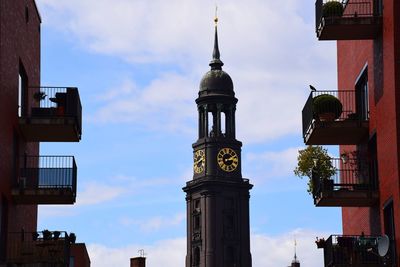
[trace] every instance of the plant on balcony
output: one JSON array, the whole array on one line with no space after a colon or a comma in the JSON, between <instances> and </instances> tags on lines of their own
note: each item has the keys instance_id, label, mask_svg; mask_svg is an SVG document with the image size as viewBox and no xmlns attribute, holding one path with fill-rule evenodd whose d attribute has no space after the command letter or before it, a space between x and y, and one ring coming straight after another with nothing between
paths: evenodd
<instances>
[{"instance_id":1,"label":"plant on balcony","mask_svg":"<svg viewBox=\"0 0 400 267\"><path fill-rule=\"evenodd\" d=\"M323 238L319 238L317 237L315 242L317 246L318 249L323 248L327 247L326 246L326 240Z\"/></svg>"},{"instance_id":2,"label":"plant on balcony","mask_svg":"<svg viewBox=\"0 0 400 267\"><path fill-rule=\"evenodd\" d=\"M314 186L313 179L312 180L313 175L317 175L321 180L326 181L331 181L330 177L334 175L337 170L332 164L331 159L326 149L321 146L311 146L310 144L307 148L300 150L297 159L297 165L294 170L294 174L300 178L305 177L309 177L308 185L308 189L309 195L313 193Z\"/></svg>"},{"instance_id":3,"label":"plant on balcony","mask_svg":"<svg viewBox=\"0 0 400 267\"><path fill-rule=\"evenodd\" d=\"M74 233L70 233L69 236L69 241L72 245L73 244L76 242L76 235Z\"/></svg>"},{"instance_id":4,"label":"plant on balcony","mask_svg":"<svg viewBox=\"0 0 400 267\"><path fill-rule=\"evenodd\" d=\"M340 17L343 15L343 11L344 11L342 3L338 1L329 1L323 5L322 10L323 17Z\"/></svg>"},{"instance_id":5,"label":"plant on balcony","mask_svg":"<svg viewBox=\"0 0 400 267\"><path fill-rule=\"evenodd\" d=\"M42 235L43 233L43 240L50 240L52 236L52 234L49 230L45 229L47 230L43 230Z\"/></svg>"},{"instance_id":6,"label":"plant on balcony","mask_svg":"<svg viewBox=\"0 0 400 267\"><path fill-rule=\"evenodd\" d=\"M38 102L41 102L39 101L44 100L47 95L46 96L45 92L41 91L37 92L35 92L33 96L34 100Z\"/></svg>"},{"instance_id":7,"label":"plant on balcony","mask_svg":"<svg viewBox=\"0 0 400 267\"><path fill-rule=\"evenodd\" d=\"M315 118L320 120L321 121L333 121L339 118L342 113L342 109L343 107L339 99L332 95L328 94L322 94L313 98L313 110L314 116Z\"/></svg>"}]
</instances>

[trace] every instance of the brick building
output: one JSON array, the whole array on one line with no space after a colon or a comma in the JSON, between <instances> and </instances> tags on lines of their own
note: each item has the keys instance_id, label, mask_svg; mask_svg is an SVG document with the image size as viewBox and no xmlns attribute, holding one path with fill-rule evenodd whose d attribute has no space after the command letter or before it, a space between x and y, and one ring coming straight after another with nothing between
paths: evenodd
<instances>
[{"instance_id":1,"label":"brick building","mask_svg":"<svg viewBox=\"0 0 400 267\"><path fill-rule=\"evenodd\" d=\"M77 258L76 263L82 256L87 259L85 264L75 264L74 266L90 266L90 261L84 244L75 244L75 235L62 231L37 231L37 222L38 204L74 204L76 196L77 167L73 156L52 156L40 155L39 142L78 142L81 136L81 107L78 89L71 87L43 87L40 82L40 32L41 18L34 0L0 0L0 168L0 266L10 266L16 264L20 266L68 266L70 258Z\"/></svg>"},{"instance_id":2,"label":"brick building","mask_svg":"<svg viewBox=\"0 0 400 267\"><path fill-rule=\"evenodd\" d=\"M313 89L303 109L303 135L305 143L309 145L339 145L340 157L331 161L337 173L330 177L322 177L317 173L313 173L312 181L314 186L312 194L316 206L329 206L342 207L343 234L331 236L318 242L318 247L324 249L324 258L325 266L398 266L400 246L400 188L399 184L400 144L400 104L400 0L351 0L330 1L316 0L316 32L319 40L337 40L338 89L330 91L321 91ZM332 95L341 100L339 104L327 96ZM387 253L385 247L386 243L390 244ZM324 115L334 114L329 118Z\"/></svg>"}]
</instances>

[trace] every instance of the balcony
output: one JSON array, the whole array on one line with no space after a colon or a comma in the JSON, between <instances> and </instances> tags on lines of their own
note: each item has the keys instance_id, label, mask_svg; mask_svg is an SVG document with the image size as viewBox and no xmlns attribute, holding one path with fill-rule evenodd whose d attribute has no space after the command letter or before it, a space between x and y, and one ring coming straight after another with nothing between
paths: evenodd
<instances>
[{"instance_id":1,"label":"balcony","mask_svg":"<svg viewBox=\"0 0 400 267\"><path fill-rule=\"evenodd\" d=\"M381 0L344 0L340 1L324 0L316 0L316 32L319 40L358 40L375 39L378 35L382 28L382 7ZM330 2L339 2L333 6L324 5Z\"/></svg>"},{"instance_id":2,"label":"balcony","mask_svg":"<svg viewBox=\"0 0 400 267\"><path fill-rule=\"evenodd\" d=\"M368 96L360 91L350 90L343 90L339 91L312 91L309 96L305 105L302 111L303 133L304 142L308 145L348 145L359 144L368 140L369 128L369 117ZM318 106L316 101L327 96L335 96L340 102L339 107L337 103L329 101L318 101ZM331 113L338 116L332 116L327 116Z\"/></svg>"},{"instance_id":3,"label":"balcony","mask_svg":"<svg viewBox=\"0 0 400 267\"><path fill-rule=\"evenodd\" d=\"M12 190L12 196L16 204L74 204L76 197L77 173L77 167L73 156L23 156L19 161L19 166L21 166L17 177L14 182Z\"/></svg>"},{"instance_id":4,"label":"balcony","mask_svg":"<svg viewBox=\"0 0 400 267\"><path fill-rule=\"evenodd\" d=\"M81 138L81 132L82 110L78 89L69 87L30 87L26 96L23 96L23 100L21 115L19 122L20 128L25 140L33 142L78 142Z\"/></svg>"},{"instance_id":5,"label":"balcony","mask_svg":"<svg viewBox=\"0 0 400 267\"><path fill-rule=\"evenodd\" d=\"M344 159L334 158L330 161L336 171L335 174L328 179L321 178L318 174L318 167L315 168L312 174L312 182L313 188L312 193L315 205L320 206L358 207L366 207L375 204L379 199L377 176L377 164L369 160L360 160L356 158L350 158Z\"/></svg>"},{"instance_id":6,"label":"balcony","mask_svg":"<svg viewBox=\"0 0 400 267\"><path fill-rule=\"evenodd\" d=\"M25 232L23 231L15 233L8 233L7 257L6 260L8 265L23 266L27 265L32 266L69 266L70 250L71 243L75 243L75 235L73 234L68 235L66 232L55 231L51 232L46 230L41 232Z\"/></svg>"},{"instance_id":7,"label":"balcony","mask_svg":"<svg viewBox=\"0 0 400 267\"><path fill-rule=\"evenodd\" d=\"M318 248L324 248L324 267L343 267L347 266L358 267L376 267L387 266L388 260L386 257L380 257L378 253L378 237L361 235L359 236L331 235L325 242L319 242Z\"/></svg>"}]
</instances>

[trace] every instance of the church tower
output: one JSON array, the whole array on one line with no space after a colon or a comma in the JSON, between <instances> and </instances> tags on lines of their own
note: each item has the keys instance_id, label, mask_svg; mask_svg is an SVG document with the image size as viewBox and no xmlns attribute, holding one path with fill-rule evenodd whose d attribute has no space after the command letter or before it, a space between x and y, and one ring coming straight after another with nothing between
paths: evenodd
<instances>
[{"instance_id":1,"label":"church tower","mask_svg":"<svg viewBox=\"0 0 400 267\"><path fill-rule=\"evenodd\" d=\"M228 74L222 70L223 63L220 59L220 54L218 45L217 22L216 18L213 58L210 63L211 70L207 72L201 80L199 94L196 100L198 111L198 139L193 145L194 162L193 169L193 180L189 181L183 189L186 193L187 209L187 246L186 267L252 267L250 248L249 209L249 191L252 187L248 179L243 179L241 172L241 149L242 143L235 138L235 115L237 99L234 93L232 80Z\"/></svg>"}]
</instances>

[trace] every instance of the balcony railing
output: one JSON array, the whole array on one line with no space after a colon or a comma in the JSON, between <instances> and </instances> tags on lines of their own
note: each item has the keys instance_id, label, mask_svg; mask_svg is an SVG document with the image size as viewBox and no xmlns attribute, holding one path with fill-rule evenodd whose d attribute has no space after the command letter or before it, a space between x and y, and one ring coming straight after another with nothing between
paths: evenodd
<instances>
[{"instance_id":1,"label":"balcony railing","mask_svg":"<svg viewBox=\"0 0 400 267\"><path fill-rule=\"evenodd\" d=\"M69 266L70 250L71 243L75 242L73 237L62 231L55 231L51 232L46 230L41 232L23 232L25 231L10 233L8 235L7 256L6 260L9 265L15 264L17 266L29 264L29 266L36 264L48 264L50 266Z\"/></svg>"},{"instance_id":2,"label":"balcony railing","mask_svg":"<svg viewBox=\"0 0 400 267\"><path fill-rule=\"evenodd\" d=\"M17 179L15 181L13 191L13 196L16 202L22 204L74 204L76 197L77 175L77 167L73 156L24 156L19 159L19 165L20 167Z\"/></svg>"},{"instance_id":3,"label":"balcony railing","mask_svg":"<svg viewBox=\"0 0 400 267\"><path fill-rule=\"evenodd\" d=\"M382 27L382 0L344 0L340 1L332 0L316 0L316 33L319 40L352 40L375 39ZM323 5L330 2L337 2L341 4L329 7Z\"/></svg>"},{"instance_id":4,"label":"balcony railing","mask_svg":"<svg viewBox=\"0 0 400 267\"><path fill-rule=\"evenodd\" d=\"M350 235L331 235L324 243L323 247L324 249L324 267L342 267L346 266L369 267L376 267L387 266L385 263L389 260L384 257L380 257L378 253L378 245L377 241L378 237L362 235L358 236Z\"/></svg>"},{"instance_id":5,"label":"balcony railing","mask_svg":"<svg viewBox=\"0 0 400 267\"><path fill-rule=\"evenodd\" d=\"M20 121L21 128L25 138L28 141L80 141L82 130L82 109L78 89L74 87L29 87L22 107L22 111Z\"/></svg>"},{"instance_id":6,"label":"balcony railing","mask_svg":"<svg viewBox=\"0 0 400 267\"><path fill-rule=\"evenodd\" d=\"M302 111L303 131L304 142L309 145L346 145L357 144L363 141L368 135L368 122L369 118L368 95L362 91L348 90L343 90L339 91L312 91L309 96ZM340 101L340 105L330 101L320 102L317 106L315 101L319 97L328 95L336 97ZM337 115L333 117L324 117L328 111L332 114Z\"/></svg>"},{"instance_id":7,"label":"balcony railing","mask_svg":"<svg viewBox=\"0 0 400 267\"><path fill-rule=\"evenodd\" d=\"M315 167L312 176L312 182L313 188L312 192L314 200L314 204L317 206L369 206L375 203L378 199L378 191L377 166L375 161L371 160L352 158L346 158L345 160L337 158L331 158L331 164L335 170L335 174L328 178L326 177L321 177L318 172L318 166Z\"/></svg>"}]
</instances>

